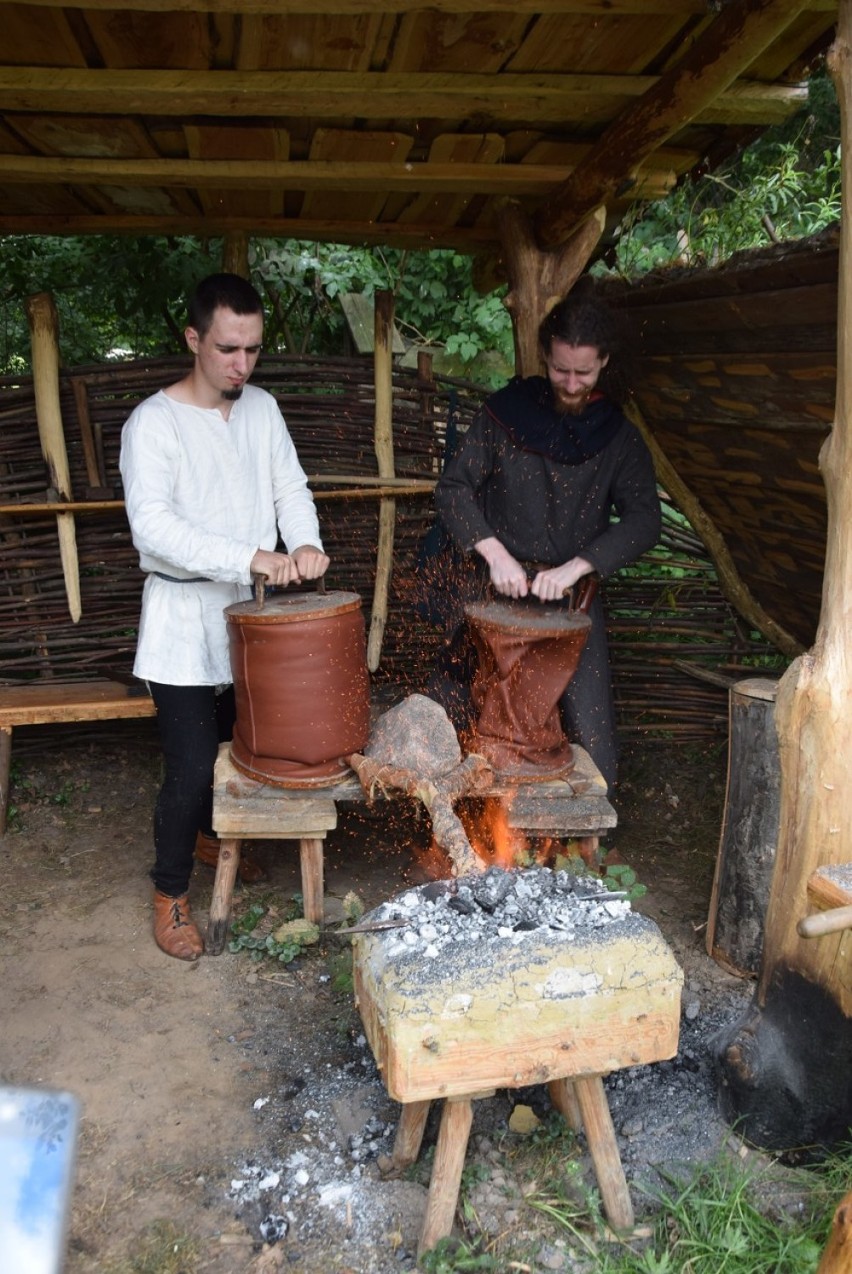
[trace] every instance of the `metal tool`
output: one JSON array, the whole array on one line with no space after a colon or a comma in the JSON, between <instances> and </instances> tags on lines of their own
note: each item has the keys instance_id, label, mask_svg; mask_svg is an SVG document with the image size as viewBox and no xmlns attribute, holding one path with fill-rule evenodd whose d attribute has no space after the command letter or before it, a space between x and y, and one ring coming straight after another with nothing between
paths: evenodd
<instances>
[{"instance_id":1,"label":"metal tool","mask_svg":"<svg viewBox=\"0 0 852 1274\"><path fill-rule=\"evenodd\" d=\"M324 936L334 936L346 938L355 934L378 932L408 927L412 922L408 919L389 919L384 921L367 922L340 929L324 929L322 932Z\"/></svg>"},{"instance_id":2,"label":"metal tool","mask_svg":"<svg viewBox=\"0 0 852 1274\"><path fill-rule=\"evenodd\" d=\"M263 610L265 603L266 583L268 577L264 574L252 572L252 577L256 603L256 609L259 611ZM316 587L317 594L325 595L326 589L325 578L322 576L315 581Z\"/></svg>"}]
</instances>

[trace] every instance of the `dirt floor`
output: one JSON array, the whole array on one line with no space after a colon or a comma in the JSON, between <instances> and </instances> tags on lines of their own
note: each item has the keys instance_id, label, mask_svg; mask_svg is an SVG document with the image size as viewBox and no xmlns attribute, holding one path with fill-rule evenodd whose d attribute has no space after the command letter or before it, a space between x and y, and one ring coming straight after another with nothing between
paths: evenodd
<instances>
[{"instance_id":1,"label":"dirt floor","mask_svg":"<svg viewBox=\"0 0 852 1274\"><path fill-rule=\"evenodd\" d=\"M162 956L150 937L151 810L160 772L154 725L144 722L20 730L14 738L11 827L1 845L5 886L0 928L4 1001L0 1078L6 1084L49 1085L75 1092L83 1106L66 1269L69 1274L231 1274L282 1269L318 1274L412 1269L428 1184L428 1159L401 1181L382 1181L375 1158L389 1151L399 1109L384 1092L353 1005L345 942L330 938L289 964L228 952L190 966ZM726 750L721 743L703 750L661 745L625 756L617 829L610 840L650 891L636 906L657 921L686 972L682 1042L678 1061L611 1077L610 1100L628 1179L639 1186L649 1163L709 1155L728 1135L716 1113L707 1041L745 1003L749 987L723 973L704 953L703 940L724 795ZM534 1204L555 1145L540 1093L505 1094L477 1104L464 1193L466 1232L534 1269L583 1269L582 1258ZM344 810L326 845L327 924L339 921L351 890L370 908L421 878L410 844L421 827L412 808L402 804L391 814ZM297 847L290 841L258 845L270 881L237 892L237 915L256 902L272 910L268 928L289 917L299 884ZM198 866L192 888L196 914L206 920L214 872ZM516 1104L539 1130L536 1137L512 1111ZM589 1188L588 1164L580 1157L578 1171Z\"/></svg>"}]
</instances>

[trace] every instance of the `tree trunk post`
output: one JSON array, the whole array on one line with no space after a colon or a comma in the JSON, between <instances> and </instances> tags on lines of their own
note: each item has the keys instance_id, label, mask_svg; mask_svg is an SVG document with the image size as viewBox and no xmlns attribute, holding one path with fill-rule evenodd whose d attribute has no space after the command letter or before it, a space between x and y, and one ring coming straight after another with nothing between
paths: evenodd
<instances>
[{"instance_id":1,"label":"tree trunk post","mask_svg":"<svg viewBox=\"0 0 852 1274\"><path fill-rule=\"evenodd\" d=\"M223 244L222 267L225 272L233 273L249 280L250 274L248 257L249 243L249 237L245 232L237 231L231 231L226 236Z\"/></svg>"},{"instance_id":2,"label":"tree trunk post","mask_svg":"<svg viewBox=\"0 0 852 1274\"><path fill-rule=\"evenodd\" d=\"M515 349L515 371L524 377L539 374L541 367L538 333L541 323L556 303L568 293L586 266L605 225L605 209L600 208L589 216L565 244L555 251L545 251L539 248L529 219L519 204L509 201L504 204L499 214L499 231L509 278L510 291L504 301L512 320Z\"/></svg>"},{"instance_id":3,"label":"tree trunk post","mask_svg":"<svg viewBox=\"0 0 852 1274\"><path fill-rule=\"evenodd\" d=\"M840 0L837 35L828 60L840 101L844 199L839 267L838 372L835 423L819 457L827 491L828 527L821 614L814 648L792 664L780 682L776 711L781 763L780 832L765 928L763 961L754 1001L742 1020L717 1042L723 1105L748 1139L771 1149L826 1143L849 1134L852 1106L852 929L810 939L800 936L796 925L814 908L808 882L817 869L852 860L852 790L847 773L852 746L852 665L849 658L848 617L852 608L852 462L849 418L852 219L849 206L852 172L852 0Z\"/></svg>"}]
</instances>

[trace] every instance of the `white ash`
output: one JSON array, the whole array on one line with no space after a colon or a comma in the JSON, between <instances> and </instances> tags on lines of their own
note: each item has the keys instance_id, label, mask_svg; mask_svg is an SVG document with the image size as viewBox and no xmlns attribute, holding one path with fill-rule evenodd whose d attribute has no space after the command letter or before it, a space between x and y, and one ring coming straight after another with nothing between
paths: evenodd
<instances>
[{"instance_id":1,"label":"white ash","mask_svg":"<svg viewBox=\"0 0 852 1274\"><path fill-rule=\"evenodd\" d=\"M581 877L543 867L507 871L494 866L479 876L469 876L456 881L439 881L413 889L380 906L364 918L364 924L388 929L383 939L388 957L411 956L433 960L454 943L507 942L515 946L523 943L533 934L563 941L588 940L591 933L628 916L632 910L622 894L611 893L603 883L591 877Z\"/></svg>"}]
</instances>

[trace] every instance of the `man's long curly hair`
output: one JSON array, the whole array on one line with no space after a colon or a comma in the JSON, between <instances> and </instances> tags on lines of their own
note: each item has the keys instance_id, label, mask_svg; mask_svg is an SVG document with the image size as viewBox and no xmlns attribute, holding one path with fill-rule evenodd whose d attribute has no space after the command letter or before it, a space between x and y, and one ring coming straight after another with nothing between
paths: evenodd
<instances>
[{"instance_id":1,"label":"man's long curly hair","mask_svg":"<svg viewBox=\"0 0 852 1274\"><path fill-rule=\"evenodd\" d=\"M575 290L554 306L539 327L539 344L544 359L548 358L553 340L560 340L572 346L593 346L600 356L609 358L599 380L599 388L611 398L620 403L626 399L629 393L625 352L625 340L620 319L607 305L595 297L588 288L578 284Z\"/></svg>"}]
</instances>

